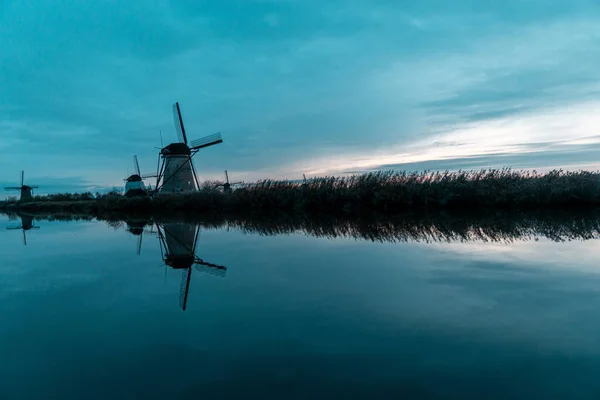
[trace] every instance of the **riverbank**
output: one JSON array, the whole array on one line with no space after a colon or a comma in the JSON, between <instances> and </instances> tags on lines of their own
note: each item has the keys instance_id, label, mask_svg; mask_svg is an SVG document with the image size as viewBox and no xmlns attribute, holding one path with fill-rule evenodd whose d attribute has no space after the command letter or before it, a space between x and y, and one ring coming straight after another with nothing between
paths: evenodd
<instances>
[{"instance_id":1,"label":"riverbank","mask_svg":"<svg viewBox=\"0 0 600 400\"><path fill-rule=\"evenodd\" d=\"M524 210L554 208L565 209L594 208L600 206L600 172L579 171L575 172L552 171L544 174L514 171L505 169L474 172L440 173L423 173L381 172L345 177L312 178L303 183L267 180L249 184L230 192L205 187L197 192L185 194L163 194L141 198L129 198L116 194L99 196L87 195L36 196L35 200L27 203L5 202L3 209L8 211L43 212L65 212L99 216L110 213L122 213L136 215L203 214L263 215L277 214L328 215L356 216L373 213L391 214L437 210Z\"/></svg>"}]
</instances>

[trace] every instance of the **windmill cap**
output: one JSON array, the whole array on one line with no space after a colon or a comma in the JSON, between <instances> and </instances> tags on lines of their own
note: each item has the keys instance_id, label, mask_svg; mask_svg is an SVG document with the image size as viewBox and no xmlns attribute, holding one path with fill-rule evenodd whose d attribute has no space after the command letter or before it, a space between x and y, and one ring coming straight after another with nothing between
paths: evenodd
<instances>
[{"instance_id":1,"label":"windmill cap","mask_svg":"<svg viewBox=\"0 0 600 400\"><path fill-rule=\"evenodd\" d=\"M193 255L188 256L169 256L165 259L165 263L175 269L186 269L191 267L194 263L195 259Z\"/></svg>"},{"instance_id":2,"label":"windmill cap","mask_svg":"<svg viewBox=\"0 0 600 400\"><path fill-rule=\"evenodd\" d=\"M169 155L191 155L191 151L189 147L184 143L172 143L164 147L161 151L162 156Z\"/></svg>"},{"instance_id":3,"label":"windmill cap","mask_svg":"<svg viewBox=\"0 0 600 400\"><path fill-rule=\"evenodd\" d=\"M125 180L128 182L135 182L142 181L142 179L140 175L134 174L130 176Z\"/></svg>"}]
</instances>

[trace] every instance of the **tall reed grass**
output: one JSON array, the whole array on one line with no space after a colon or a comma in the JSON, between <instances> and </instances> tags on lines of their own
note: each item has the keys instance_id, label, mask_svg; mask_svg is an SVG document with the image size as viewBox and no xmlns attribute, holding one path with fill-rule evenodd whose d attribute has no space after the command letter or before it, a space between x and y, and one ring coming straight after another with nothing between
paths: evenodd
<instances>
[{"instance_id":1,"label":"tall reed grass","mask_svg":"<svg viewBox=\"0 0 600 400\"><path fill-rule=\"evenodd\" d=\"M417 209L465 209L469 210L499 208L523 209L555 207L564 208L600 206L600 172L554 170L544 174L533 171L514 171L508 168L499 170L412 173L387 171L340 177L312 178L303 183L287 181L263 180L245 185L229 193L205 184L198 192L183 194L159 194L149 198L127 198L115 193L104 195L81 195L65 202L56 196L45 199L36 198L33 202L21 205L23 209L62 207L97 213L118 211L136 213L212 213L257 214L280 213L337 214L394 213Z\"/></svg>"}]
</instances>

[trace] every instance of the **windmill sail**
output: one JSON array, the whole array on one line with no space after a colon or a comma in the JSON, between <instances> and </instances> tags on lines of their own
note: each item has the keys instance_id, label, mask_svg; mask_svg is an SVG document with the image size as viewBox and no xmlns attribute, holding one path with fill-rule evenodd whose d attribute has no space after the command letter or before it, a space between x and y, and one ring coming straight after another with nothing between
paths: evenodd
<instances>
[{"instance_id":1,"label":"windmill sail","mask_svg":"<svg viewBox=\"0 0 600 400\"><path fill-rule=\"evenodd\" d=\"M188 269L183 271L182 276L180 287L180 293L179 304L181 308L185 311L186 309L190 283L192 270L191 268L186 268Z\"/></svg>"},{"instance_id":2,"label":"windmill sail","mask_svg":"<svg viewBox=\"0 0 600 400\"><path fill-rule=\"evenodd\" d=\"M187 144L187 139L184 126L181 115L180 107L178 102L176 102L173 106L173 114L175 125L177 135L180 142Z\"/></svg>"},{"instance_id":3,"label":"windmill sail","mask_svg":"<svg viewBox=\"0 0 600 400\"><path fill-rule=\"evenodd\" d=\"M139 163L136 155L133 156L134 163L134 167L135 171L138 176L141 175L140 170Z\"/></svg>"},{"instance_id":4,"label":"windmill sail","mask_svg":"<svg viewBox=\"0 0 600 400\"><path fill-rule=\"evenodd\" d=\"M196 267L195 265L196 270L220 277L225 277L227 271L226 267L214 264L196 261Z\"/></svg>"},{"instance_id":5,"label":"windmill sail","mask_svg":"<svg viewBox=\"0 0 600 400\"><path fill-rule=\"evenodd\" d=\"M24 172L22 169L21 174L21 187L24 186Z\"/></svg>"},{"instance_id":6,"label":"windmill sail","mask_svg":"<svg viewBox=\"0 0 600 400\"><path fill-rule=\"evenodd\" d=\"M217 132L217 133L210 135L204 137L193 141L191 143L191 148L195 150L198 149L214 145L223 142L222 137L220 132Z\"/></svg>"}]
</instances>

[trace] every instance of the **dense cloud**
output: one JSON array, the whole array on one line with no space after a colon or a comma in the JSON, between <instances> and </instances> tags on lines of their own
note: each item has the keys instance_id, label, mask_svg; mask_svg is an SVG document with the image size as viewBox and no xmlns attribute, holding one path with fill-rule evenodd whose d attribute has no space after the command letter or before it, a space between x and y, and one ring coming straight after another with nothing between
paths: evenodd
<instances>
[{"instance_id":1,"label":"dense cloud","mask_svg":"<svg viewBox=\"0 0 600 400\"><path fill-rule=\"evenodd\" d=\"M238 179L269 177L297 178L303 174L324 174L425 162L442 159L445 167L466 164L475 168L503 164L508 158L489 159L493 154L514 155L509 162L530 167L580 164L579 155L562 152L559 160L538 143L570 140L595 135L600 73L595 69L600 55L600 9L590 1L507 1L503 2L414 0L402 2L277 0L250 2L227 0L211 2L158 0L149 4L111 0L102 2L41 0L32 5L26 2L2 2L0 6L0 151L0 181L10 183L22 168L39 181L46 176L82 182L81 190L88 186L122 185L122 180L131 170L131 155L138 154L143 169L154 170L158 145L175 139L170 105L179 100L191 139L221 130L225 143L200 151L195 162L201 179L219 177L226 168ZM600 142L594 138L582 146Z\"/></svg>"}]
</instances>

